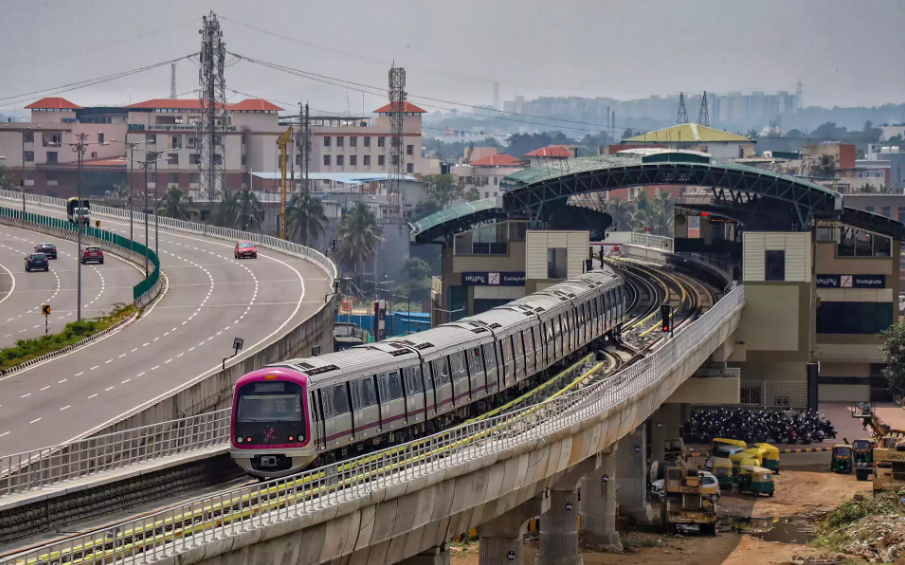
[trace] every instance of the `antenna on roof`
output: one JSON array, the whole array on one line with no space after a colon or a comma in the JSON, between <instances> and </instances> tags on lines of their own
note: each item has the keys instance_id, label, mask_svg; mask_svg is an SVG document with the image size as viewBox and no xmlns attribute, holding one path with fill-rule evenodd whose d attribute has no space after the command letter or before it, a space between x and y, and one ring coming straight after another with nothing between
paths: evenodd
<instances>
[{"instance_id":1,"label":"antenna on roof","mask_svg":"<svg viewBox=\"0 0 905 565\"><path fill-rule=\"evenodd\" d=\"M706 127L710 127L710 121L708 105L707 98L707 93L705 90L704 93L701 104L698 117L697 123Z\"/></svg>"},{"instance_id":2,"label":"antenna on roof","mask_svg":"<svg viewBox=\"0 0 905 565\"><path fill-rule=\"evenodd\" d=\"M680 92L679 104L676 123L677 125L689 122L684 97L684 93Z\"/></svg>"},{"instance_id":3,"label":"antenna on roof","mask_svg":"<svg viewBox=\"0 0 905 565\"><path fill-rule=\"evenodd\" d=\"M170 93L170 99L177 99L176 76L176 62L171 63L171 70Z\"/></svg>"}]
</instances>

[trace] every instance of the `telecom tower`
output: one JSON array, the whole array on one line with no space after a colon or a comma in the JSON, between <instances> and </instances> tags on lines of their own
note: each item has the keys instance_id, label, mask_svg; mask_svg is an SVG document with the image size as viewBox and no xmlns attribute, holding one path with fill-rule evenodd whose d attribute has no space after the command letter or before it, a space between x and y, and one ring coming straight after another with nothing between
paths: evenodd
<instances>
[{"instance_id":1,"label":"telecom tower","mask_svg":"<svg viewBox=\"0 0 905 565\"><path fill-rule=\"evenodd\" d=\"M303 106L299 104L300 112L298 134L296 145L298 153L300 157L300 176L302 188L302 192L309 193L309 171L311 147L311 136L309 107L307 103Z\"/></svg>"},{"instance_id":2,"label":"telecom tower","mask_svg":"<svg viewBox=\"0 0 905 565\"><path fill-rule=\"evenodd\" d=\"M218 19L211 11L208 16L202 18L203 26L199 33L203 36L200 56L201 69L199 71L201 118L197 123L197 149L200 155L199 165L200 171L200 185L202 195L214 200L220 192L222 181L221 176L223 164L222 145L222 136L216 132L223 129L226 124L225 103L226 97L224 73L226 47Z\"/></svg>"},{"instance_id":3,"label":"telecom tower","mask_svg":"<svg viewBox=\"0 0 905 565\"><path fill-rule=\"evenodd\" d=\"M803 89L801 80L800 79L797 81L796 94L796 98L794 111L796 112L803 107L802 99L803 93Z\"/></svg>"},{"instance_id":4,"label":"telecom tower","mask_svg":"<svg viewBox=\"0 0 905 565\"><path fill-rule=\"evenodd\" d=\"M708 105L707 98L707 93L705 90L704 92L699 112L697 123L706 127L710 127L710 121Z\"/></svg>"},{"instance_id":5,"label":"telecom tower","mask_svg":"<svg viewBox=\"0 0 905 565\"><path fill-rule=\"evenodd\" d=\"M170 99L177 99L176 78L176 63L171 63L171 70L170 93Z\"/></svg>"},{"instance_id":6,"label":"telecom tower","mask_svg":"<svg viewBox=\"0 0 905 565\"><path fill-rule=\"evenodd\" d=\"M405 171L404 159L403 124L406 95L405 91L406 75L404 68L392 66L389 72L389 92L390 110L389 114L390 126L390 162L388 182L387 220L391 223L404 222L404 197L402 187Z\"/></svg>"},{"instance_id":7,"label":"telecom tower","mask_svg":"<svg viewBox=\"0 0 905 565\"><path fill-rule=\"evenodd\" d=\"M688 117L684 97L684 93L680 92L679 104L676 124L688 123Z\"/></svg>"}]
</instances>

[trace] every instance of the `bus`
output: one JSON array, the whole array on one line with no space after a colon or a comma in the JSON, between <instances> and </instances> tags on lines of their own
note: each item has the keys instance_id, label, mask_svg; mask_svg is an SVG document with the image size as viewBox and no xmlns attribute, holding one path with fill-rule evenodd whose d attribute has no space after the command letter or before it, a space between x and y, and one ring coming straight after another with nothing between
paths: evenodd
<instances>
[{"instance_id":1,"label":"bus","mask_svg":"<svg viewBox=\"0 0 905 565\"><path fill-rule=\"evenodd\" d=\"M88 199L83 198L80 206L78 197L74 197L67 200L67 217L71 223L76 223L80 221L87 226L90 220L90 204Z\"/></svg>"}]
</instances>

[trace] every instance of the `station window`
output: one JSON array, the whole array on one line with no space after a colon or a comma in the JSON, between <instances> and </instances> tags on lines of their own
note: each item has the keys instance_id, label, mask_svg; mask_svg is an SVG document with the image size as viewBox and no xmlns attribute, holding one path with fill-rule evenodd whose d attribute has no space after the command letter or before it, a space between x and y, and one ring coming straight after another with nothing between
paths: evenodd
<instances>
[{"instance_id":1,"label":"station window","mask_svg":"<svg viewBox=\"0 0 905 565\"><path fill-rule=\"evenodd\" d=\"M837 252L837 256L842 257L887 257L891 256L891 243L890 239L884 236L840 225Z\"/></svg>"},{"instance_id":2,"label":"station window","mask_svg":"<svg viewBox=\"0 0 905 565\"><path fill-rule=\"evenodd\" d=\"M767 250L765 253L765 281L784 281L785 261L785 252L781 250Z\"/></svg>"},{"instance_id":3,"label":"station window","mask_svg":"<svg viewBox=\"0 0 905 565\"><path fill-rule=\"evenodd\" d=\"M371 164L371 156L369 155L364 155L363 158L363 162L364 166L370 166ZM370 138L366 138L364 139L368 139Z\"/></svg>"},{"instance_id":4,"label":"station window","mask_svg":"<svg viewBox=\"0 0 905 565\"><path fill-rule=\"evenodd\" d=\"M859 334L864 335L877 334L889 328L893 322L893 303L852 302L822 302L817 310L816 331L820 334Z\"/></svg>"},{"instance_id":5,"label":"station window","mask_svg":"<svg viewBox=\"0 0 905 565\"><path fill-rule=\"evenodd\" d=\"M330 147L331 145L331 138L328 136L324 136L323 141L323 146L326 147Z\"/></svg>"}]
</instances>

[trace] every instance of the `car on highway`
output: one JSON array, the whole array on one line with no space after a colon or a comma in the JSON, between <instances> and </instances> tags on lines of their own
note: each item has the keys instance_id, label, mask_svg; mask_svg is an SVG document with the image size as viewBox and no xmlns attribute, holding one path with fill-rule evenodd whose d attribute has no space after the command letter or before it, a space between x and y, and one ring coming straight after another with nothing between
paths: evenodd
<instances>
[{"instance_id":1,"label":"car on highway","mask_svg":"<svg viewBox=\"0 0 905 565\"><path fill-rule=\"evenodd\" d=\"M49 259L57 260L57 249L55 245L48 243L40 243L34 247L34 252L43 254Z\"/></svg>"},{"instance_id":2,"label":"car on highway","mask_svg":"<svg viewBox=\"0 0 905 565\"><path fill-rule=\"evenodd\" d=\"M84 249L82 253L81 259L81 263L86 264L89 262L96 262L100 264L104 264L104 256L103 251L99 247L93 246L89 246Z\"/></svg>"},{"instance_id":3,"label":"car on highway","mask_svg":"<svg viewBox=\"0 0 905 565\"><path fill-rule=\"evenodd\" d=\"M25 271L30 272L34 270L42 270L46 272L49 271L49 262L46 256L42 253L33 253L25 256Z\"/></svg>"},{"instance_id":4,"label":"car on highway","mask_svg":"<svg viewBox=\"0 0 905 565\"><path fill-rule=\"evenodd\" d=\"M253 242L241 241L236 243L234 253L235 259L246 258L257 258L257 247Z\"/></svg>"}]
</instances>

